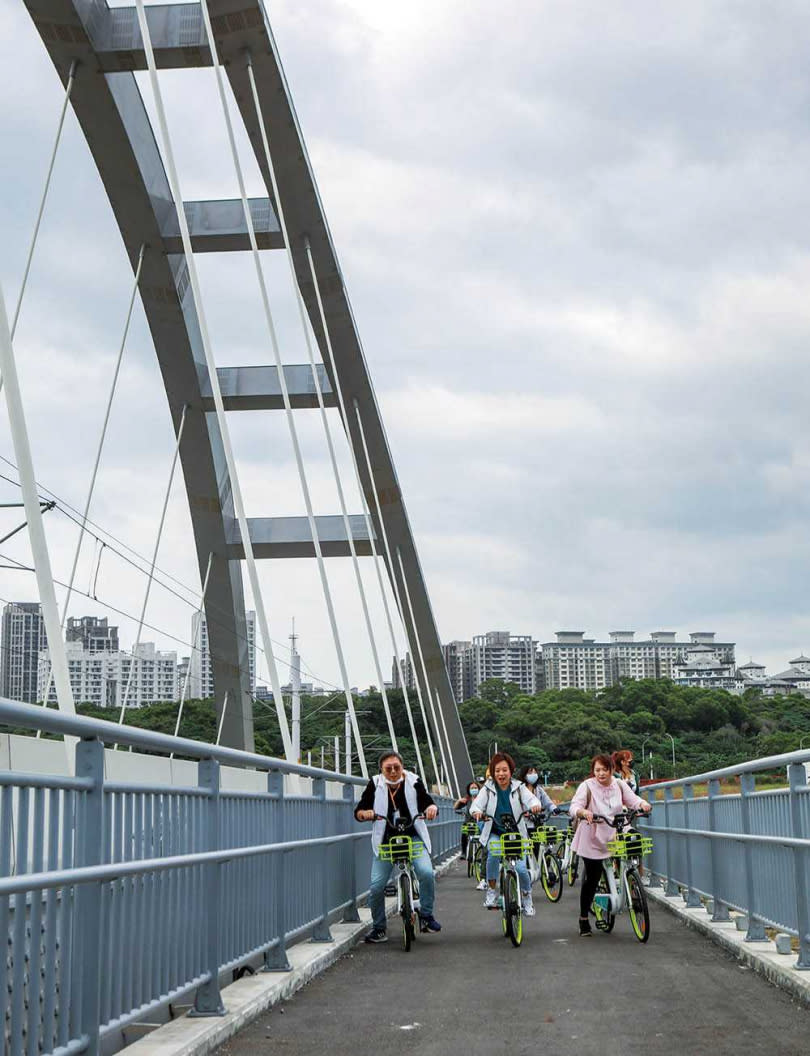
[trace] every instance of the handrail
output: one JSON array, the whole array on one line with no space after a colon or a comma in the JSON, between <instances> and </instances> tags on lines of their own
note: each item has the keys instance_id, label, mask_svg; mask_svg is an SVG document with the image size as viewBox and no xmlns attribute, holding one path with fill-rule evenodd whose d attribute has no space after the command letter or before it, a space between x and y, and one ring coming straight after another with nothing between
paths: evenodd
<instances>
[{"instance_id":1,"label":"handrail","mask_svg":"<svg viewBox=\"0 0 810 1056\"><path fill-rule=\"evenodd\" d=\"M86 739L98 739L107 744L117 743L169 754L189 756L195 759L213 759L222 764L297 775L349 784L366 785L366 778L288 762L282 759L192 740L171 735L82 716L70 716L52 709L0 698L0 723L15 726L19 726Z\"/></svg>"},{"instance_id":2,"label":"handrail","mask_svg":"<svg viewBox=\"0 0 810 1056\"><path fill-rule=\"evenodd\" d=\"M761 770L781 769L796 763L810 763L810 749L806 749L758 759L720 769L686 777L679 778L643 785L642 792L644 792L687 784L701 783L711 780L721 780L725 778L755 772Z\"/></svg>"}]
</instances>

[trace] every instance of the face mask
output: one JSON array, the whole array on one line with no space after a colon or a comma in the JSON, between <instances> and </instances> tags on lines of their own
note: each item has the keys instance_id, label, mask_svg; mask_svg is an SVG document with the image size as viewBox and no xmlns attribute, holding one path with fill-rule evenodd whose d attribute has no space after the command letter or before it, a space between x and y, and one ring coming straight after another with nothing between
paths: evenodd
<instances>
[{"instance_id":1,"label":"face mask","mask_svg":"<svg viewBox=\"0 0 810 1056\"><path fill-rule=\"evenodd\" d=\"M469 791L469 795L470 797L474 797L478 795L479 789L477 788L471 788Z\"/></svg>"},{"instance_id":2,"label":"face mask","mask_svg":"<svg viewBox=\"0 0 810 1056\"><path fill-rule=\"evenodd\" d=\"M403 779L401 775L398 779L393 779L385 778L385 782L388 786L392 788L396 788L400 784Z\"/></svg>"},{"instance_id":3,"label":"face mask","mask_svg":"<svg viewBox=\"0 0 810 1056\"><path fill-rule=\"evenodd\" d=\"M526 777L526 782L532 785L536 784L538 781L538 774L528 774Z\"/></svg>"}]
</instances>

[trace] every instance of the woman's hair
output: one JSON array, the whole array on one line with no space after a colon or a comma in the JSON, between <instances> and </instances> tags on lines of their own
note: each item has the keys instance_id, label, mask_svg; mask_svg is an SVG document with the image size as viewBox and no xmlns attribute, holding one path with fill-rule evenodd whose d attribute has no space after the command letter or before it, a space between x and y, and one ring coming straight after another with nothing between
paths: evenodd
<instances>
[{"instance_id":1,"label":"woman's hair","mask_svg":"<svg viewBox=\"0 0 810 1056\"><path fill-rule=\"evenodd\" d=\"M514 775L516 765L513 759L508 753L500 752L496 752L492 757L489 764L489 770L492 777L494 780L495 768L499 763L504 762L508 765L510 771L510 775Z\"/></svg>"},{"instance_id":2,"label":"woman's hair","mask_svg":"<svg viewBox=\"0 0 810 1056\"><path fill-rule=\"evenodd\" d=\"M380 755L378 759L378 768L381 769L383 764L387 759L392 758L398 759L404 770L404 762L401 755L396 750L388 750Z\"/></svg>"},{"instance_id":3,"label":"woman's hair","mask_svg":"<svg viewBox=\"0 0 810 1056\"><path fill-rule=\"evenodd\" d=\"M473 780L466 785L465 793L468 797L470 794L471 785L475 785L480 788L480 782L477 780Z\"/></svg>"},{"instance_id":4,"label":"woman's hair","mask_svg":"<svg viewBox=\"0 0 810 1056\"><path fill-rule=\"evenodd\" d=\"M522 766L516 775L517 779L523 783L526 783L526 778L529 772L532 771L539 773L537 766L530 763Z\"/></svg>"},{"instance_id":5,"label":"woman's hair","mask_svg":"<svg viewBox=\"0 0 810 1056\"><path fill-rule=\"evenodd\" d=\"M632 751L622 749L613 753L612 758L612 764L614 772L624 772L625 765L630 770L633 757Z\"/></svg>"},{"instance_id":6,"label":"woman's hair","mask_svg":"<svg viewBox=\"0 0 810 1056\"><path fill-rule=\"evenodd\" d=\"M613 764L613 760L611 756L607 754L597 754L592 758L591 763L590 776L594 776L595 766L598 764L609 770L612 774L614 769Z\"/></svg>"}]
</instances>

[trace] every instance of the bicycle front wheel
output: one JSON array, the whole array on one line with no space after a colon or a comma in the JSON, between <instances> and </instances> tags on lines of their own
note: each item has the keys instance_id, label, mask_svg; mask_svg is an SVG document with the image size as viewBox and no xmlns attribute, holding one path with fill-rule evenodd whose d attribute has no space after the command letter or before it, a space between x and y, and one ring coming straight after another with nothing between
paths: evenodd
<instances>
[{"instance_id":1,"label":"bicycle front wheel","mask_svg":"<svg viewBox=\"0 0 810 1056\"><path fill-rule=\"evenodd\" d=\"M405 952L409 952L414 936L414 917L413 896L410 877L407 872L403 870L399 878L399 899L402 928L402 947Z\"/></svg>"},{"instance_id":2,"label":"bicycle front wheel","mask_svg":"<svg viewBox=\"0 0 810 1056\"><path fill-rule=\"evenodd\" d=\"M579 857L577 853L572 850L567 873L567 877L569 886L574 886L578 877L579 867Z\"/></svg>"},{"instance_id":3,"label":"bicycle front wheel","mask_svg":"<svg viewBox=\"0 0 810 1056\"><path fill-rule=\"evenodd\" d=\"M606 896L607 903L607 907L603 908L595 898L592 904L592 911L596 919L596 925L597 929L608 933L612 931L615 924L615 916L610 907L610 888L606 877L603 871L597 889L597 895L601 895Z\"/></svg>"},{"instance_id":4,"label":"bicycle front wheel","mask_svg":"<svg viewBox=\"0 0 810 1056\"><path fill-rule=\"evenodd\" d=\"M521 946L523 935L523 922L522 911L517 873L510 869L506 879L506 894L504 908L504 914L506 918L506 932L514 947Z\"/></svg>"},{"instance_id":5,"label":"bicycle front wheel","mask_svg":"<svg viewBox=\"0 0 810 1056\"><path fill-rule=\"evenodd\" d=\"M478 884L484 877L484 849L477 840L475 846L473 853L473 877Z\"/></svg>"},{"instance_id":6,"label":"bicycle front wheel","mask_svg":"<svg viewBox=\"0 0 810 1056\"><path fill-rule=\"evenodd\" d=\"M553 903L558 902L561 898L563 889L562 876L558 859L551 851L543 854L541 865L541 881L544 892L548 900Z\"/></svg>"},{"instance_id":7,"label":"bicycle front wheel","mask_svg":"<svg viewBox=\"0 0 810 1056\"><path fill-rule=\"evenodd\" d=\"M635 869L631 869L626 873L625 880L628 908L631 924L636 937L641 943L645 943L649 940L650 929L649 910L645 891L642 886L640 877Z\"/></svg>"}]
</instances>

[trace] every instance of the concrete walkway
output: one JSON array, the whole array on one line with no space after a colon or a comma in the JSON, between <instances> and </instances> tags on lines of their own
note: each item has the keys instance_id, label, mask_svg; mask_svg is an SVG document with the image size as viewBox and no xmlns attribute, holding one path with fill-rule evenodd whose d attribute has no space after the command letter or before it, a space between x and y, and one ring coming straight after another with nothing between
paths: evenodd
<instances>
[{"instance_id":1,"label":"concrete walkway","mask_svg":"<svg viewBox=\"0 0 810 1056\"><path fill-rule=\"evenodd\" d=\"M254 1056L259 1053L289 1056L363 1056L390 1051L396 1044L419 1056L487 1056L504 1050L515 1056L548 1052L586 1056L638 1051L648 1056L802 1056L810 1052L810 1012L709 941L682 926L670 913L652 907L651 941L644 947L634 939L628 920L620 916L613 934L581 939L577 936L578 889L566 889L560 904L550 905L539 891L537 916L525 923L523 947L516 949L500 935L500 915L481 909L481 897L457 864L438 883L436 914L445 927L439 936L420 936L410 954L400 950L395 920L386 946L359 946L282 1006L276 1006L217 1050L220 1056Z\"/></svg>"}]
</instances>

